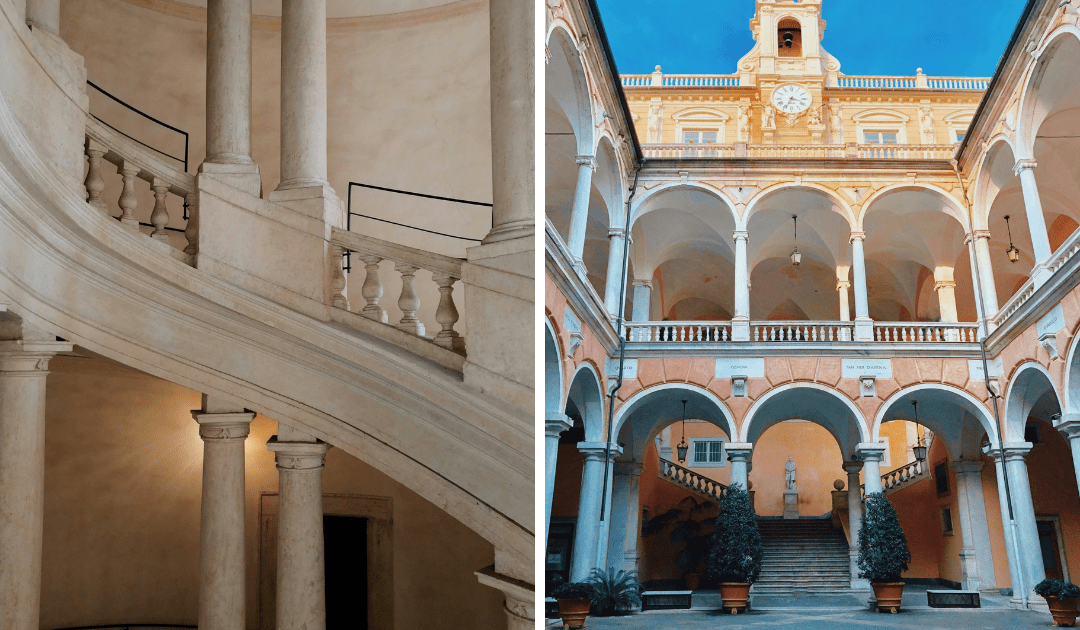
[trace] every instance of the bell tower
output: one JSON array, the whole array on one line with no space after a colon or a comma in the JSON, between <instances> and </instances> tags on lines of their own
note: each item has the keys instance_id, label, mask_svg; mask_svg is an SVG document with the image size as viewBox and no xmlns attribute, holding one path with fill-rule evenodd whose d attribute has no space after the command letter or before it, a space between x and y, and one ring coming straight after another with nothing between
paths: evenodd
<instances>
[{"instance_id":1,"label":"bell tower","mask_svg":"<svg viewBox=\"0 0 1080 630\"><path fill-rule=\"evenodd\" d=\"M784 79L797 77L804 80L825 79L825 85L835 84L839 63L823 49L820 43L827 23L821 17L822 0L756 0L756 12L749 24L757 45L739 62L738 72L744 85L757 83L757 75L765 75Z\"/></svg>"}]
</instances>

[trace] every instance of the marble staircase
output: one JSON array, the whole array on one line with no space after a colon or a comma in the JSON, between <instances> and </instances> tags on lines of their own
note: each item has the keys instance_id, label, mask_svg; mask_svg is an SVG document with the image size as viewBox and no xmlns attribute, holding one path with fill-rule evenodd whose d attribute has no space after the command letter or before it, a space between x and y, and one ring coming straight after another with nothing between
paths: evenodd
<instances>
[{"instance_id":1,"label":"marble staircase","mask_svg":"<svg viewBox=\"0 0 1080 630\"><path fill-rule=\"evenodd\" d=\"M786 592L847 592L850 586L849 548L842 531L833 528L829 519L808 518L787 520L774 518L758 518L758 525L763 539L764 553L761 573L753 588L754 594L766 594Z\"/></svg>"}]
</instances>

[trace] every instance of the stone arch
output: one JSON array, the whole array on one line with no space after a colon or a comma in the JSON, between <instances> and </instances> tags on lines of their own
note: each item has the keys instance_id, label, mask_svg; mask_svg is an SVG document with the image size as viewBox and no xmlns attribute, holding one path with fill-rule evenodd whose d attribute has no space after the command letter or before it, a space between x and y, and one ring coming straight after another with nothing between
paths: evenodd
<instances>
[{"instance_id":1,"label":"stone arch","mask_svg":"<svg viewBox=\"0 0 1080 630\"><path fill-rule=\"evenodd\" d=\"M1048 421L1052 413L1061 413L1061 397L1048 370L1041 364L1034 361L1027 361L1018 366L1012 373L1004 401L1004 441L1009 442L1023 442L1027 420L1033 413L1045 416Z\"/></svg>"},{"instance_id":2,"label":"stone arch","mask_svg":"<svg viewBox=\"0 0 1080 630\"><path fill-rule=\"evenodd\" d=\"M594 124L589 81L585 63L580 54L577 40L571 28L563 22L557 22L552 25L547 34L547 46L551 56L547 65L547 80L546 84L547 98L552 99L561 106L575 134L578 155L589 155L594 146ZM563 66L569 77L562 77L559 72Z\"/></svg>"},{"instance_id":3,"label":"stone arch","mask_svg":"<svg viewBox=\"0 0 1080 630\"><path fill-rule=\"evenodd\" d=\"M588 361L583 361L577 367L567 389L566 398L563 409L569 409L571 402L581 415L585 433L585 441L598 442L604 439L604 431L603 396L602 381L596 368Z\"/></svg>"},{"instance_id":4,"label":"stone arch","mask_svg":"<svg viewBox=\"0 0 1080 630\"><path fill-rule=\"evenodd\" d=\"M548 318L545 318L545 413L561 412L560 403L563 398L563 369L561 345L557 334Z\"/></svg>"},{"instance_id":5,"label":"stone arch","mask_svg":"<svg viewBox=\"0 0 1080 630\"><path fill-rule=\"evenodd\" d=\"M833 190L819 184L808 182L797 183L793 182L784 182L769 187L755 194L748 202L742 217L736 217L737 230L747 230L750 219L759 208L758 207L761 202L777 193L787 190L795 190L802 189L815 191L824 195L831 200L844 211L838 213L846 219L851 230L856 230L855 214L850 205Z\"/></svg>"},{"instance_id":6,"label":"stone arch","mask_svg":"<svg viewBox=\"0 0 1080 630\"><path fill-rule=\"evenodd\" d=\"M663 413L682 413L678 402L684 399L688 400L687 417L708 421L722 430L732 441L737 434L734 416L724 403L711 391L691 383L665 383L639 391L619 407L615 412L613 436L624 444L624 457L632 458L639 461L647 450L649 442L674 416L664 418ZM640 423L633 423L632 419L635 414L646 410L654 412L645 414L648 420ZM630 433L623 436L624 429L629 429Z\"/></svg>"},{"instance_id":7,"label":"stone arch","mask_svg":"<svg viewBox=\"0 0 1080 630\"><path fill-rule=\"evenodd\" d=\"M869 213L872 206L883 197L896 192L908 190L926 190L940 195L946 202L945 206L948 215L956 219L966 233L968 227L962 202L958 200L949 192L933 184L919 183L915 184L903 183L897 183L889 185L874 192L863 203L858 213L857 222L859 229L864 229L866 217Z\"/></svg>"},{"instance_id":8,"label":"stone arch","mask_svg":"<svg viewBox=\"0 0 1080 630\"><path fill-rule=\"evenodd\" d=\"M1063 378L1062 394L1063 406L1063 413L1077 413L1080 406L1080 391L1073 391L1080 389L1080 353L1078 349L1080 345L1080 331L1073 331L1069 349L1066 355L1066 360Z\"/></svg>"},{"instance_id":9,"label":"stone arch","mask_svg":"<svg viewBox=\"0 0 1080 630\"><path fill-rule=\"evenodd\" d=\"M629 225L630 229L644 215L649 211L645 209L646 202L668 191L683 189L690 190L698 190L717 198L725 208L729 210L736 225L739 226L739 215L734 205L729 198L717 189L697 182L668 182L646 191L637 199L632 208Z\"/></svg>"},{"instance_id":10,"label":"stone arch","mask_svg":"<svg viewBox=\"0 0 1080 630\"><path fill-rule=\"evenodd\" d=\"M1037 52L1021 96L1017 128L1017 159L1027 159L1034 158L1034 149L1035 139L1039 129L1046 118L1048 111L1036 111L1046 72L1054 60L1059 47L1065 44L1071 38L1075 44L1080 44L1080 29L1071 25L1063 25L1045 37ZM1080 60L1074 57L1073 63L1080 65Z\"/></svg>"},{"instance_id":11,"label":"stone arch","mask_svg":"<svg viewBox=\"0 0 1080 630\"><path fill-rule=\"evenodd\" d=\"M861 411L848 397L838 390L817 383L805 382L796 382L777 386L759 397L748 410L740 428L739 442L754 442L768 429L781 422L793 419L808 420L826 429L835 437L844 456L852 455L858 443L870 441L870 434Z\"/></svg>"},{"instance_id":12,"label":"stone arch","mask_svg":"<svg viewBox=\"0 0 1080 630\"><path fill-rule=\"evenodd\" d=\"M982 154L979 165L976 171L975 184L971 200L973 210L972 214L973 228L977 230L987 229L989 212L993 201L986 198L990 195L989 189L992 184L992 175L991 170L997 157L1004 148L1008 148L1010 159L1005 159L1009 164L1010 171L1015 161L1016 150L1013 142L1006 134L999 134L988 142L987 148ZM998 189L994 189L995 196Z\"/></svg>"},{"instance_id":13,"label":"stone arch","mask_svg":"<svg viewBox=\"0 0 1080 630\"><path fill-rule=\"evenodd\" d=\"M992 444L996 443L998 432L994 419L989 410L980 401L967 391L948 385L936 383L922 383L900 389L887 398L880 407L873 422L871 441L877 442L880 437L881 426L887 422L897 420L913 420L914 413L908 407L912 400L920 401L919 424L927 426L942 438L951 459L979 459L982 433L986 433ZM954 420L957 412L961 414L959 423ZM967 421L969 417L974 419L974 424Z\"/></svg>"},{"instance_id":14,"label":"stone arch","mask_svg":"<svg viewBox=\"0 0 1080 630\"><path fill-rule=\"evenodd\" d=\"M614 142L608 134L604 133L598 137L594 151L594 155L597 161L597 168L592 179L592 183L606 203L608 226L612 228L617 228L621 227L625 218L625 210L623 206L622 163Z\"/></svg>"}]
</instances>

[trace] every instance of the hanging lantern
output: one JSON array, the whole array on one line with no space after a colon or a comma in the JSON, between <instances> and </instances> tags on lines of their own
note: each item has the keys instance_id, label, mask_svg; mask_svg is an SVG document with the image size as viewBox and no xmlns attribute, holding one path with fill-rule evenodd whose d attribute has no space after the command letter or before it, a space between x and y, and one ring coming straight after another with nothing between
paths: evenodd
<instances>
[{"instance_id":1,"label":"hanging lantern","mask_svg":"<svg viewBox=\"0 0 1080 630\"><path fill-rule=\"evenodd\" d=\"M800 265L802 256L797 247L797 215L793 215L794 229L794 237L795 246L793 251L790 256L792 263L793 267L798 267Z\"/></svg>"},{"instance_id":2,"label":"hanging lantern","mask_svg":"<svg viewBox=\"0 0 1080 630\"><path fill-rule=\"evenodd\" d=\"M1011 234L1011 227L1009 224L1009 217L1007 214L1004 218L1007 224L1010 245L1007 251L1008 258L1013 263L1018 262L1020 254L1019 250L1013 245Z\"/></svg>"},{"instance_id":3,"label":"hanging lantern","mask_svg":"<svg viewBox=\"0 0 1080 630\"><path fill-rule=\"evenodd\" d=\"M678 458L680 463L685 463L688 450L688 446L685 439L685 430L686 408L687 400L682 400L683 409L682 422L682 439L677 448Z\"/></svg>"},{"instance_id":4,"label":"hanging lantern","mask_svg":"<svg viewBox=\"0 0 1080 630\"><path fill-rule=\"evenodd\" d=\"M922 435L920 433L917 443L911 448L916 459L920 462L925 462L927 458L928 447L924 443ZM917 411L917 401L913 399L912 404L914 408L915 418L915 422L918 428L919 425Z\"/></svg>"}]
</instances>

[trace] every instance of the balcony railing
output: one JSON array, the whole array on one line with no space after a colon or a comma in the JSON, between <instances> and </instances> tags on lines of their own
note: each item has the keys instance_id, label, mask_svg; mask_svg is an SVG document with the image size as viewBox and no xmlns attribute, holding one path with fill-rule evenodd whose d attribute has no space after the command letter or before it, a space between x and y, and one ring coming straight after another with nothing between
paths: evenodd
<instances>
[{"instance_id":1,"label":"balcony railing","mask_svg":"<svg viewBox=\"0 0 1080 630\"><path fill-rule=\"evenodd\" d=\"M1033 296L1037 288L1030 277L998 310L996 314L991 318L991 324L995 327L999 326L1004 322ZM1047 262L1047 268L1051 275L1057 272L1073 257L1080 251L1080 229L1078 229L1057 249Z\"/></svg>"},{"instance_id":2,"label":"balcony railing","mask_svg":"<svg viewBox=\"0 0 1080 630\"><path fill-rule=\"evenodd\" d=\"M948 160L952 158L955 145L890 145L849 143L845 145L808 144L796 145L700 144L646 144L642 146L645 158L745 158L768 159L846 159L919 160Z\"/></svg>"},{"instance_id":3,"label":"balcony railing","mask_svg":"<svg viewBox=\"0 0 1080 630\"><path fill-rule=\"evenodd\" d=\"M646 74L642 75L620 75L623 87L649 87L653 86L664 87L678 86L685 87L739 87L739 75L708 75L686 74Z\"/></svg>"},{"instance_id":4,"label":"balcony railing","mask_svg":"<svg viewBox=\"0 0 1080 630\"><path fill-rule=\"evenodd\" d=\"M719 343L732 342L731 321L657 321L637 322L625 322L624 330L627 342L652 343ZM816 343L849 342L854 339L854 323L838 321L750 321L750 342L797 342ZM977 343L977 323L898 322L874 322L874 339L871 343Z\"/></svg>"},{"instance_id":5,"label":"balcony railing","mask_svg":"<svg viewBox=\"0 0 1080 630\"><path fill-rule=\"evenodd\" d=\"M831 87L865 89L906 89L957 90L985 90L989 84L990 78L974 77L931 77L921 74L913 76L861 76L849 75L837 77L837 84ZM657 72L649 74L620 75L623 87L740 87L740 75L682 74L665 74Z\"/></svg>"},{"instance_id":6,"label":"balcony railing","mask_svg":"<svg viewBox=\"0 0 1080 630\"><path fill-rule=\"evenodd\" d=\"M697 492L714 501L720 502L727 490L727 486L679 465L659 457L659 465L658 476L671 482Z\"/></svg>"}]
</instances>

